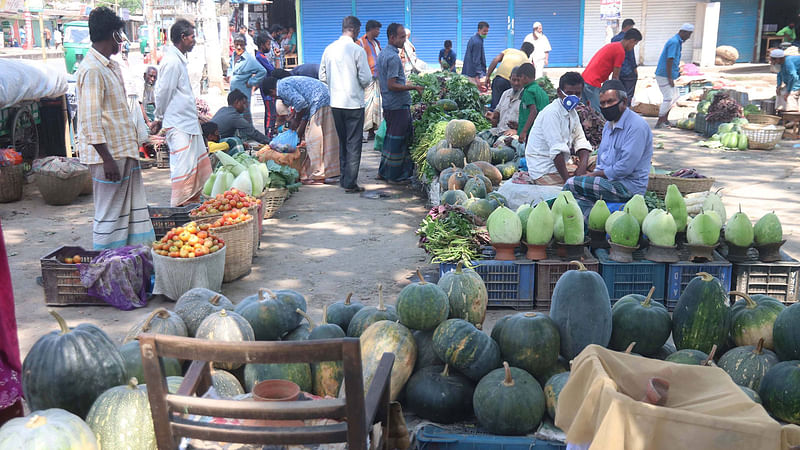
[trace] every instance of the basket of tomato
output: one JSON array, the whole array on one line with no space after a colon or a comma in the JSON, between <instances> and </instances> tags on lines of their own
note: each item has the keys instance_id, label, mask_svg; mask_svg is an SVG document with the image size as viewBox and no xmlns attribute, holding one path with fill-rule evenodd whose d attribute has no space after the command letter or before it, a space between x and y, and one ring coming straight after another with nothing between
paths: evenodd
<instances>
[{"instance_id":1,"label":"basket of tomato","mask_svg":"<svg viewBox=\"0 0 800 450\"><path fill-rule=\"evenodd\" d=\"M248 195L246 193L235 188L233 188L223 193L208 199L189 213L190 218L195 219L216 218L220 217L225 213L237 209L241 210L243 208L258 214L253 219L263 217L263 204L261 199ZM256 256L256 250L260 245L262 226L262 220L254 220L252 224L254 228L253 231L254 244L252 250L252 256Z\"/></svg>"},{"instance_id":2,"label":"basket of tomato","mask_svg":"<svg viewBox=\"0 0 800 450\"><path fill-rule=\"evenodd\" d=\"M197 287L202 287L212 290L219 291L222 285L226 251L228 246L226 240L210 230L210 224L198 224L194 222L190 222L184 225L172 229L152 245L153 260L156 278L153 293L164 295L169 298L175 300L188 290Z\"/></svg>"},{"instance_id":3,"label":"basket of tomato","mask_svg":"<svg viewBox=\"0 0 800 450\"><path fill-rule=\"evenodd\" d=\"M225 212L221 217L201 219L197 220L200 227L208 227L209 232L224 240L227 248L223 278L223 282L229 282L237 279L251 272L254 242L253 224L254 218L246 207Z\"/></svg>"}]
</instances>

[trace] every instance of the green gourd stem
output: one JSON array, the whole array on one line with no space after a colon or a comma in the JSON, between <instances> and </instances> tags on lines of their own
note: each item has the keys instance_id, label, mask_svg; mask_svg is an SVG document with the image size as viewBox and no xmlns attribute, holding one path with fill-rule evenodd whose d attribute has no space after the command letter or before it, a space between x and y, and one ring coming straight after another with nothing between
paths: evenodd
<instances>
[{"instance_id":1,"label":"green gourd stem","mask_svg":"<svg viewBox=\"0 0 800 450\"><path fill-rule=\"evenodd\" d=\"M587 271L587 269L580 261L574 260L576 261L570 261L569 265L575 264L578 265L578 269L577 270L581 272L586 271Z\"/></svg>"},{"instance_id":2,"label":"green gourd stem","mask_svg":"<svg viewBox=\"0 0 800 450\"><path fill-rule=\"evenodd\" d=\"M446 363L442 372L441 371L441 376L445 377L449 377L449 365L447 364Z\"/></svg>"},{"instance_id":3,"label":"green gourd stem","mask_svg":"<svg viewBox=\"0 0 800 450\"><path fill-rule=\"evenodd\" d=\"M37 414L32 416L25 424L25 428L30 429L34 429L42 426L47 423L46 417Z\"/></svg>"},{"instance_id":4,"label":"green gourd stem","mask_svg":"<svg viewBox=\"0 0 800 450\"><path fill-rule=\"evenodd\" d=\"M651 305L651 301L653 293L654 295L655 288L656 287L652 286L649 291L645 299L641 304L641 306L646 307L650 307Z\"/></svg>"},{"instance_id":5,"label":"green gourd stem","mask_svg":"<svg viewBox=\"0 0 800 450\"><path fill-rule=\"evenodd\" d=\"M165 308L158 308L153 311L148 316L143 325L140 332L146 332L150 331L151 327L151 322L157 315L162 318L168 317L169 313Z\"/></svg>"},{"instance_id":6,"label":"green gourd stem","mask_svg":"<svg viewBox=\"0 0 800 450\"><path fill-rule=\"evenodd\" d=\"M529 312L524 314L525 317L536 317L537 315L537 313L535 312Z\"/></svg>"},{"instance_id":7,"label":"green gourd stem","mask_svg":"<svg viewBox=\"0 0 800 450\"><path fill-rule=\"evenodd\" d=\"M742 212L741 207L741 203L739 203L739 212L741 213Z\"/></svg>"},{"instance_id":8,"label":"green gourd stem","mask_svg":"<svg viewBox=\"0 0 800 450\"><path fill-rule=\"evenodd\" d=\"M628 354L632 354L631 353L636 344L636 341L634 341L629 344L624 353Z\"/></svg>"},{"instance_id":9,"label":"green gourd stem","mask_svg":"<svg viewBox=\"0 0 800 450\"><path fill-rule=\"evenodd\" d=\"M503 382L503 386L510 387L515 385L514 381L511 375L510 367L508 363L504 361L503 364L505 372L505 378Z\"/></svg>"},{"instance_id":10,"label":"green gourd stem","mask_svg":"<svg viewBox=\"0 0 800 450\"><path fill-rule=\"evenodd\" d=\"M416 272L420 280L418 284L423 285L427 284L419 268L418 270L417 268Z\"/></svg>"},{"instance_id":11,"label":"green gourd stem","mask_svg":"<svg viewBox=\"0 0 800 450\"><path fill-rule=\"evenodd\" d=\"M710 274L706 272L700 272L695 275L701 277L704 282L708 282L712 281L714 277Z\"/></svg>"},{"instance_id":12,"label":"green gourd stem","mask_svg":"<svg viewBox=\"0 0 800 450\"><path fill-rule=\"evenodd\" d=\"M209 300L209 304L210 303L213 305L218 305L221 300L221 295L217 294Z\"/></svg>"},{"instance_id":13,"label":"green gourd stem","mask_svg":"<svg viewBox=\"0 0 800 450\"><path fill-rule=\"evenodd\" d=\"M763 353L764 338L760 338L754 351L755 354L759 355Z\"/></svg>"},{"instance_id":14,"label":"green gourd stem","mask_svg":"<svg viewBox=\"0 0 800 450\"><path fill-rule=\"evenodd\" d=\"M138 379L135 377L131 377L127 384L127 386L128 388L136 390L138 386Z\"/></svg>"},{"instance_id":15,"label":"green gourd stem","mask_svg":"<svg viewBox=\"0 0 800 450\"><path fill-rule=\"evenodd\" d=\"M379 296L379 304L377 309L380 311L386 311L386 308L383 301L382 292L382 284L378 284Z\"/></svg>"},{"instance_id":16,"label":"green gourd stem","mask_svg":"<svg viewBox=\"0 0 800 450\"><path fill-rule=\"evenodd\" d=\"M213 362L211 361L210 361L207 363L209 368L209 373L212 377L216 372Z\"/></svg>"},{"instance_id":17,"label":"green gourd stem","mask_svg":"<svg viewBox=\"0 0 800 450\"><path fill-rule=\"evenodd\" d=\"M727 294L734 296L738 296L743 298L746 302L746 308L749 309L753 309L757 307L758 305L748 294L738 291L731 291Z\"/></svg>"},{"instance_id":18,"label":"green gourd stem","mask_svg":"<svg viewBox=\"0 0 800 450\"><path fill-rule=\"evenodd\" d=\"M718 345L714 344L709 354L707 359L700 365L703 366L708 366L711 361L712 361L717 350L717 346Z\"/></svg>"},{"instance_id":19,"label":"green gourd stem","mask_svg":"<svg viewBox=\"0 0 800 450\"><path fill-rule=\"evenodd\" d=\"M68 326L66 322L58 313L53 310L49 310L48 312L56 319L60 327L62 335L67 333L70 331Z\"/></svg>"},{"instance_id":20,"label":"green gourd stem","mask_svg":"<svg viewBox=\"0 0 800 450\"><path fill-rule=\"evenodd\" d=\"M228 315L226 310L225 309L221 309L223 310L220 310L219 315L221 317L227 317Z\"/></svg>"},{"instance_id":21,"label":"green gourd stem","mask_svg":"<svg viewBox=\"0 0 800 450\"><path fill-rule=\"evenodd\" d=\"M462 270L463 264L463 260L459 260L456 267L456 273L459 274L463 273Z\"/></svg>"},{"instance_id":22,"label":"green gourd stem","mask_svg":"<svg viewBox=\"0 0 800 450\"><path fill-rule=\"evenodd\" d=\"M350 292L347 296L344 303L346 305L350 305L351 303L351 297L352 297L354 293L352 292Z\"/></svg>"},{"instance_id":23,"label":"green gourd stem","mask_svg":"<svg viewBox=\"0 0 800 450\"><path fill-rule=\"evenodd\" d=\"M264 300L264 296L265 292L270 298L276 298L276 295L270 290L266 288L260 288L259 291L259 301Z\"/></svg>"},{"instance_id":24,"label":"green gourd stem","mask_svg":"<svg viewBox=\"0 0 800 450\"><path fill-rule=\"evenodd\" d=\"M322 320L321 324L325 325L328 324L327 319L327 315L328 305L324 305L323 308L322 316Z\"/></svg>"},{"instance_id":25,"label":"green gourd stem","mask_svg":"<svg viewBox=\"0 0 800 450\"><path fill-rule=\"evenodd\" d=\"M310 316L304 311L298 308L294 311L300 315L308 321L309 325L309 331L313 330L316 326L316 325ZM323 313L323 317L324 319L324 315Z\"/></svg>"}]
</instances>

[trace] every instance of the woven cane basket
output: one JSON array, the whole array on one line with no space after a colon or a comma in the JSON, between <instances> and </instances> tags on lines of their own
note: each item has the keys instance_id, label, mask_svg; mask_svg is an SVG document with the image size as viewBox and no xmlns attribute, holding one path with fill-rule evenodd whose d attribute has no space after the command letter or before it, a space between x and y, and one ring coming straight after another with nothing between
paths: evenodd
<instances>
[{"instance_id":1,"label":"woven cane basket","mask_svg":"<svg viewBox=\"0 0 800 450\"><path fill-rule=\"evenodd\" d=\"M287 197L288 189L284 188L276 189L270 188L265 191L260 198L262 203L263 214L263 218L266 219L273 217L283 204Z\"/></svg>"},{"instance_id":2,"label":"woven cane basket","mask_svg":"<svg viewBox=\"0 0 800 450\"><path fill-rule=\"evenodd\" d=\"M662 198L665 196L668 186L674 183L682 195L690 193L708 191L714 183L715 179L710 177L708 178L689 178L673 177L666 175L650 173L649 177L647 190L656 192Z\"/></svg>"},{"instance_id":3,"label":"woven cane basket","mask_svg":"<svg viewBox=\"0 0 800 450\"><path fill-rule=\"evenodd\" d=\"M253 220L252 218L237 224L209 229L210 233L222 239L227 247L223 277L223 282L228 282L233 281L251 272L254 240L253 225ZM217 218L205 218L197 221L198 224L209 223L213 223Z\"/></svg>"},{"instance_id":4,"label":"woven cane basket","mask_svg":"<svg viewBox=\"0 0 800 450\"><path fill-rule=\"evenodd\" d=\"M20 200L23 194L24 178L24 169L22 164L18 164L10 166L0 167L0 203L14 202Z\"/></svg>"},{"instance_id":5,"label":"woven cane basket","mask_svg":"<svg viewBox=\"0 0 800 450\"><path fill-rule=\"evenodd\" d=\"M35 182L40 191L45 202L50 205L67 205L72 203L80 194L84 188L85 184L85 172L75 172L74 176L64 179L51 175L37 173L35 177Z\"/></svg>"}]
</instances>

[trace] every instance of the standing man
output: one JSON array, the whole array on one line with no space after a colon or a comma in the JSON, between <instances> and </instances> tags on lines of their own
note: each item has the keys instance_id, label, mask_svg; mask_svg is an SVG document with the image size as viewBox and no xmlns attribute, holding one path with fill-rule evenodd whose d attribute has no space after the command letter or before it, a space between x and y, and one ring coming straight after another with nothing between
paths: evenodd
<instances>
[{"instance_id":1,"label":"standing man","mask_svg":"<svg viewBox=\"0 0 800 450\"><path fill-rule=\"evenodd\" d=\"M462 75L467 76L472 83L481 88L481 78L486 76L486 61L484 49L484 40L488 34L489 30L489 23L482 21L478 24L478 32L470 38L465 53L462 71Z\"/></svg>"},{"instance_id":2,"label":"standing man","mask_svg":"<svg viewBox=\"0 0 800 450\"><path fill-rule=\"evenodd\" d=\"M270 55L272 63L275 68L283 68L283 61L282 51L280 43L280 35L282 30L282 26L278 24L274 24L269 27L268 31L271 38L271 43L270 41L271 48Z\"/></svg>"},{"instance_id":3,"label":"standing man","mask_svg":"<svg viewBox=\"0 0 800 450\"><path fill-rule=\"evenodd\" d=\"M379 128L382 119L381 110L381 106L380 89L378 81L376 64L378 55L381 49L378 38L382 24L375 20L369 20L366 25L366 32L357 42L365 51L372 78L370 83L365 89L365 113L363 131L369 134L361 141L366 143L366 139L374 136L375 131ZM340 146L344 142L343 138L340 134Z\"/></svg>"},{"instance_id":4,"label":"standing man","mask_svg":"<svg viewBox=\"0 0 800 450\"><path fill-rule=\"evenodd\" d=\"M377 65L383 105L383 115L387 125L387 130L382 151L378 179L387 181L391 184L403 184L409 182L413 174L413 166L408 145L413 132L410 110L411 98L409 91L415 90L421 95L424 89L420 86L407 85L404 69L399 54L405 43L406 35L404 27L400 24L393 23L387 27L388 46L379 54ZM485 32L488 32L488 25L482 22L485 26Z\"/></svg>"},{"instance_id":5,"label":"standing man","mask_svg":"<svg viewBox=\"0 0 800 450\"><path fill-rule=\"evenodd\" d=\"M587 65L582 75L585 82L583 96L583 102L590 106L600 113L600 108L599 91L603 82L609 79L609 75L613 79L619 79L621 68L625 59L627 51L632 51L635 46L642 40L642 35L637 29L633 28L628 30L621 41L609 43L604 46L595 54Z\"/></svg>"},{"instance_id":6,"label":"standing man","mask_svg":"<svg viewBox=\"0 0 800 450\"><path fill-rule=\"evenodd\" d=\"M157 80L157 69L153 66L148 66L144 74L144 85L142 98L140 104L145 121L148 127L149 127L152 120L154 120L155 105L155 84Z\"/></svg>"},{"instance_id":7,"label":"standing man","mask_svg":"<svg viewBox=\"0 0 800 450\"><path fill-rule=\"evenodd\" d=\"M342 23L342 34L339 39L328 46L323 53L320 66L319 80L327 84L330 92L330 103L339 143L339 163L341 174L339 182L347 193L356 193L365 190L357 184L362 148L362 135L365 119L365 88L371 85L373 78L367 54L356 42L361 25L359 19L353 16L346 16Z\"/></svg>"},{"instance_id":8,"label":"standing man","mask_svg":"<svg viewBox=\"0 0 800 450\"><path fill-rule=\"evenodd\" d=\"M252 124L252 117L250 103L251 96L267 76L267 71L263 65L257 61L254 54L247 53L246 48L246 38L240 35L235 37L234 42L235 50L228 68L228 73L226 79L230 84L230 91L239 90L247 97L247 107L244 113L244 118Z\"/></svg>"},{"instance_id":9,"label":"standing man","mask_svg":"<svg viewBox=\"0 0 800 450\"><path fill-rule=\"evenodd\" d=\"M51 31L49 28L45 27L44 31L44 35L46 48L50 48L52 33L51 35Z\"/></svg>"},{"instance_id":10,"label":"standing man","mask_svg":"<svg viewBox=\"0 0 800 450\"><path fill-rule=\"evenodd\" d=\"M667 41L661 53L655 73L655 77L658 85L662 93L663 101L659 111L659 117L655 126L656 129L664 127L671 127L668 121L668 115L671 108L677 100L677 89L674 82L680 75L680 61L682 50L682 44L691 37L694 28L693 24L685 23L681 27L678 33Z\"/></svg>"},{"instance_id":11,"label":"standing man","mask_svg":"<svg viewBox=\"0 0 800 450\"><path fill-rule=\"evenodd\" d=\"M635 52L632 48L631 50L626 50L625 59L621 68L619 78L625 86L628 97L632 99L634 95L636 86L638 79L638 73ZM621 31L611 39L611 42L619 42L623 40L625 35L636 24L633 20L628 18L623 21Z\"/></svg>"},{"instance_id":12,"label":"standing man","mask_svg":"<svg viewBox=\"0 0 800 450\"><path fill-rule=\"evenodd\" d=\"M89 30L92 46L84 58L76 74L78 98L78 132L80 137L77 147L81 163L88 165L93 181L93 199L95 208L93 226L93 246L95 250L121 247L127 245L148 244L156 239L148 212L145 192L138 160L138 145L134 121L128 106L122 75L119 65L110 57L118 52L124 21L107 7L97 7L89 14Z\"/></svg>"},{"instance_id":13,"label":"standing man","mask_svg":"<svg viewBox=\"0 0 800 450\"><path fill-rule=\"evenodd\" d=\"M532 33L530 33L525 37L524 42L529 42L534 45L534 51L530 56L530 61L535 67L537 76L540 77L544 76L544 69L549 63L549 53L552 49L548 38L543 33L542 23L536 21L533 25Z\"/></svg>"},{"instance_id":14,"label":"standing man","mask_svg":"<svg viewBox=\"0 0 800 450\"><path fill-rule=\"evenodd\" d=\"M246 49L247 53L254 54L257 49L254 40L253 34L251 34L251 30L246 25L242 25L239 30L240 34L245 37L246 45ZM233 39L231 42L233 43Z\"/></svg>"},{"instance_id":15,"label":"standing man","mask_svg":"<svg viewBox=\"0 0 800 450\"><path fill-rule=\"evenodd\" d=\"M199 199L204 184L211 174L211 166L203 139L187 68L187 54L195 47L195 26L186 19L177 19L170 29L170 38L173 45L166 47L161 64L161 74L156 84L155 92L156 102L155 120L151 124L151 133L156 135L163 126L166 130L166 142L170 150L170 171L172 192L170 205L174 207L191 203Z\"/></svg>"},{"instance_id":16,"label":"standing man","mask_svg":"<svg viewBox=\"0 0 800 450\"><path fill-rule=\"evenodd\" d=\"M513 48L509 48L503 51L493 59L487 73L484 83L485 89L489 90L490 77L497 66L497 74L491 84L492 93L490 110L494 110L504 92L511 88L510 76L513 69L527 62L529 57L533 51L533 45L525 41L519 50Z\"/></svg>"},{"instance_id":17,"label":"standing man","mask_svg":"<svg viewBox=\"0 0 800 450\"><path fill-rule=\"evenodd\" d=\"M54 47L57 49L62 45L62 34L59 28L57 27L56 27L53 32Z\"/></svg>"}]
</instances>

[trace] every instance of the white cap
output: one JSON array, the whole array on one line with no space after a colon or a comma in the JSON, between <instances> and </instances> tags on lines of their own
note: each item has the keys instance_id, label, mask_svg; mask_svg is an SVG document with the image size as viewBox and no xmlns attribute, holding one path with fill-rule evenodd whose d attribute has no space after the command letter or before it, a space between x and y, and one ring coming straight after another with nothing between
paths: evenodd
<instances>
[{"instance_id":1,"label":"white cap","mask_svg":"<svg viewBox=\"0 0 800 450\"><path fill-rule=\"evenodd\" d=\"M785 57L785 53L784 50L780 49L772 49L769 56L772 58L781 58Z\"/></svg>"},{"instance_id":2,"label":"white cap","mask_svg":"<svg viewBox=\"0 0 800 450\"><path fill-rule=\"evenodd\" d=\"M533 26L534 30L536 28L541 28L542 26L543 25L539 22L534 22Z\"/></svg>"},{"instance_id":3,"label":"white cap","mask_svg":"<svg viewBox=\"0 0 800 450\"><path fill-rule=\"evenodd\" d=\"M407 36L411 34L411 30L409 28L405 28L405 31Z\"/></svg>"},{"instance_id":4,"label":"white cap","mask_svg":"<svg viewBox=\"0 0 800 450\"><path fill-rule=\"evenodd\" d=\"M693 32L695 28L693 24L689 23L684 23L681 27L679 31L682 31Z\"/></svg>"},{"instance_id":5,"label":"white cap","mask_svg":"<svg viewBox=\"0 0 800 450\"><path fill-rule=\"evenodd\" d=\"M282 100L278 99L275 105L276 109L276 113L279 115L287 115L289 114L289 110Z\"/></svg>"}]
</instances>

